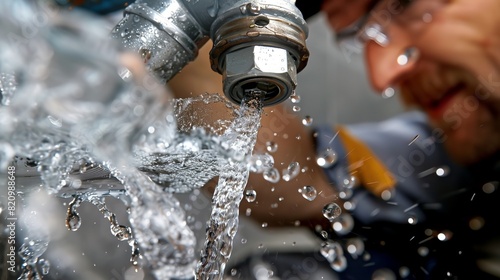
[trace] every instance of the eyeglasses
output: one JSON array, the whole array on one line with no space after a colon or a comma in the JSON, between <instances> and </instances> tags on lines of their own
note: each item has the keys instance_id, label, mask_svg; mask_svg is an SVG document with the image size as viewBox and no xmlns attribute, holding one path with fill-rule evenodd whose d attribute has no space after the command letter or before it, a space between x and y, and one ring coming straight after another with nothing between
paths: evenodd
<instances>
[{"instance_id":1,"label":"eyeglasses","mask_svg":"<svg viewBox=\"0 0 500 280\"><path fill-rule=\"evenodd\" d=\"M431 22L434 14L442 7L446 4L446 0L383 0L381 1L373 1L369 6L369 11L350 26L336 33L336 42L341 45L346 44L350 44L353 46L362 46L369 41L373 41L382 46L386 46L390 43L391 39L390 29L397 25L413 35L419 33L427 23Z\"/></svg>"}]
</instances>

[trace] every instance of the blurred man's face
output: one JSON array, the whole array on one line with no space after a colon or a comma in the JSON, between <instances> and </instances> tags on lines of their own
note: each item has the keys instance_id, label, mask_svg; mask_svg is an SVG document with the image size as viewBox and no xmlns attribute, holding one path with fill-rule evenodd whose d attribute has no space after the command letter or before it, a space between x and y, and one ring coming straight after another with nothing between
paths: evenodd
<instances>
[{"instance_id":1,"label":"blurred man's face","mask_svg":"<svg viewBox=\"0 0 500 280\"><path fill-rule=\"evenodd\" d=\"M500 0L381 0L368 12L369 0L326 0L323 9L328 17L329 22L339 34L359 15L367 14L363 24L358 26L357 36L364 46L364 52L371 82L375 89L382 92L389 87L399 87L404 102L410 106L417 106L426 112L435 128L435 132L443 140L452 157L460 163L467 164L473 163L498 151L500 147L500 16Z\"/></svg>"}]
</instances>

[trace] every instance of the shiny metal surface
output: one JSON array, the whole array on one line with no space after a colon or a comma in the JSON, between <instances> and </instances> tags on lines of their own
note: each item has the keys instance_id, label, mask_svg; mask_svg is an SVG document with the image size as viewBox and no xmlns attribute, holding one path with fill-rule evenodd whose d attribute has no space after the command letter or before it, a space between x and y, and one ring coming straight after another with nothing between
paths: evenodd
<instances>
[{"instance_id":1,"label":"shiny metal surface","mask_svg":"<svg viewBox=\"0 0 500 280\"><path fill-rule=\"evenodd\" d=\"M245 93L268 91L264 96L264 106L274 105L287 99L296 87L296 74L306 66L309 56L305 42L308 35L307 25L293 0L246 0L240 1L218 0L202 0L198 1L182 0L140 0L125 9L123 18L113 30L112 36L120 41L124 47L140 53L148 68L163 82L167 82L186 65L197 57L199 48L211 38L213 45L210 57L213 70L223 75L224 93L229 99L238 104ZM277 75L271 71L255 71L250 67L247 72L238 71L239 78L235 79L232 73L228 79L227 66L228 55L233 63L240 58L243 65L250 57L229 55L242 49L258 47L282 48L287 54L287 75Z\"/></svg>"}]
</instances>

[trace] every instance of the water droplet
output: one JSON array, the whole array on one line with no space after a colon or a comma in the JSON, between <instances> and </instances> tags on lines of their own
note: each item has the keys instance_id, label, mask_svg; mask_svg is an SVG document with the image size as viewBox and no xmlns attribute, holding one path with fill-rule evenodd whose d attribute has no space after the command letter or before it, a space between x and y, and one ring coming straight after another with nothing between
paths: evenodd
<instances>
[{"instance_id":1,"label":"water droplet","mask_svg":"<svg viewBox=\"0 0 500 280\"><path fill-rule=\"evenodd\" d=\"M251 156L250 161L250 171L256 173L262 173L268 170L273 167L274 163L274 159L271 155L266 153L267 154L255 154Z\"/></svg>"},{"instance_id":2,"label":"water droplet","mask_svg":"<svg viewBox=\"0 0 500 280\"><path fill-rule=\"evenodd\" d=\"M313 122L313 118L310 116L305 116L302 120L302 124L305 126L311 126Z\"/></svg>"},{"instance_id":3,"label":"water droplet","mask_svg":"<svg viewBox=\"0 0 500 280\"><path fill-rule=\"evenodd\" d=\"M286 181L289 181L295 178L300 172L300 164L297 162L291 162L287 168L288 169L283 170L282 178Z\"/></svg>"},{"instance_id":4,"label":"water droplet","mask_svg":"<svg viewBox=\"0 0 500 280\"><path fill-rule=\"evenodd\" d=\"M255 190L246 190L245 193L245 197L248 202L254 202L256 200L256 196L257 194Z\"/></svg>"},{"instance_id":5,"label":"water droplet","mask_svg":"<svg viewBox=\"0 0 500 280\"><path fill-rule=\"evenodd\" d=\"M453 233L452 232L448 230L444 230L443 232L438 233L437 238L439 239L437 240L443 241L447 241L451 239L453 235Z\"/></svg>"},{"instance_id":6,"label":"water droplet","mask_svg":"<svg viewBox=\"0 0 500 280\"><path fill-rule=\"evenodd\" d=\"M409 59L409 57L403 54L402 54L397 57L397 63L402 66L406 65L408 63Z\"/></svg>"},{"instance_id":7,"label":"water droplet","mask_svg":"<svg viewBox=\"0 0 500 280\"><path fill-rule=\"evenodd\" d=\"M381 95L382 97L388 99L386 98L390 98L394 96L395 95L395 91L394 88L390 87L388 87L384 90L383 91Z\"/></svg>"},{"instance_id":8,"label":"water droplet","mask_svg":"<svg viewBox=\"0 0 500 280\"><path fill-rule=\"evenodd\" d=\"M316 189L312 186L305 186L298 190L302 195L304 198L310 201L312 201L317 197L317 193Z\"/></svg>"},{"instance_id":9,"label":"water droplet","mask_svg":"<svg viewBox=\"0 0 500 280\"><path fill-rule=\"evenodd\" d=\"M261 225L262 228L264 228L268 227L268 223L267 222L263 222Z\"/></svg>"},{"instance_id":10,"label":"water droplet","mask_svg":"<svg viewBox=\"0 0 500 280\"><path fill-rule=\"evenodd\" d=\"M295 112L299 112L301 109L301 107L294 105L292 108L293 111Z\"/></svg>"},{"instance_id":11,"label":"water droplet","mask_svg":"<svg viewBox=\"0 0 500 280\"><path fill-rule=\"evenodd\" d=\"M352 197L353 193L352 189L344 189L338 193L339 197L340 198L344 200L350 199Z\"/></svg>"},{"instance_id":12,"label":"water droplet","mask_svg":"<svg viewBox=\"0 0 500 280\"><path fill-rule=\"evenodd\" d=\"M437 176L441 177L445 177L446 176L450 173L450 171L449 167L445 166L443 166L438 168L437 168L435 172Z\"/></svg>"},{"instance_id":13,"label":"water droplet","mask_svg":"<svg viewBox=\"0 0 500 280\"><path fill-rule=\"evenodd\" d=\"M480 230L484 225L485 220L481 217L473 217L469 222L469 227L473 230Z\"/></svg>"},{"instance_id":14,"label":"water droplet","mask_svg":"<svg viewBox=\"0 0 500 280\"><path fill-rule=\"evenodd\" d=\"M125 28L120 34L121 37L124 37L130 34L130 32L128 28Z\"/></svg>"},{"instance_id":15,"label":"water droplet","mask_svg":"<svg viewBox=\"0 0 500 280\"><path fill-rule=\"evenodd\" d=\"M426 23L430 23L433 19L432 14L430 13L424 13L422 17L423 22Z\"/></svg>"},{"instance_id":16,"label":"water droplet","mask_svg":"<svg viewBox=\"0 0 500 280\"><path fill-rule=\"evenodd\" d=\"M353 211L354 210L356 205L354 204L350 201L345 201L343 204L344 209L349 211Z\"/></svg>"},{"instance_id":17,"label":"water droplet","mask_svg":"<svg viewBox=\"0 0 500 280\"><path fill-rule=\"evenodd\" d=\"M351 189L358 184L358 181L356 176L353 175L348 178L345 178L343 181L343 186L348 189Z\"/></svg>"},{"instance_id":18,"label":"water droplet","mask_svg":"<svg viewBox=\"0 0 500 280\"><path fill-rule=\"evenodd\" d=\"M424 246L420 247L417 250L418 254L423 257L427 256L429 253L429 248L428 248Z\"/></svg>"},{"instance_id":19,"label":"water droplet","mask_svg":"<svg viewBox=\"0 0 500 280\"><path fill-rule=\"evenodd\" d=\"M350 214L340 214L342 215L338 216L336 220L332 223L332 227L335 232L340 235L345 235L351 232L351 231L354 227L354 221Z\"/></svg>"},{"instance_id":20,"label":"water droplet","mask_svg":"<svg viewBox=\"0 0 500 280\"><path fill-rule=\"evenodd\" d=\"M414 225L418 223L418 221L417 217L413 216L412 216L408 218L408 223L412 225Z\"/></svg>"},{"instance_id":21,"label":"water droplet","mask_svg":"<svg viewBox=\"0 0 500 280\"><path fill-rule=\"evenodd\" d=\"M330 263L332 269L336 271L336 272L340 272L344 271L347 267L347 260L345 256L344 255L340 255L342 256L337 257L334 261ZM383 278L381 279L385 279L387 278Z\"/></svg>"},{"instance_id":22,"label":"water droplet","mask_svg":"<svg viewBox=\"0 0 500 280\"><path fill-rule=\"evenodd\" d=\"M279 171L275 168L274 167L267 170L263 173L263 176L265 180L272 183L276 183L279 182L280 178L280 176Z\"/></svg>"},{"instance_id":23,"label":"water droplet","mask_svg":"<svg viewBox=\"0 0 500 280\"><path fill-rule=\"evenodd\" d=\"M326 148L323 152L317 155L316 160L316 161L319 166L324 168L328 168L335 164L337 161L337 155L334 150L330 148Z\"/></svg>"},{"instance_id":24,"label":"water droplet","mask_svg":"<svg viewBox=\"0 0 500 280\"><path fill-rule=\"evenodd\" d=\"M238 272L237 269L233 269L235 268L231 269L231 276L236 276Z\"/></svg>"},{"instance_id":25,"label":"water droplet","mask_svg":"<svg viewBox=\"0 0 500 280\"><path fill-rule=\"evenodd\" d=\"M274 142L270 141L266 142L266 148L268 152L272 153L276 152L278 148L278 144Z\"/></svg>"},{"instance_id":26,"label":"water droplet","mask_svg":"<svg viewBox=\"0 0 500 280\"><path fill-rule=\"evenodd\" d=\"M322 255L330 264L335 270L336 271L341 271L345 258L343 250L340 244L336 242L325 242L321 244L320 252Z\"/></svg>"},{"instance_id":27,"label":"water droplet","mask_svg":"<svg viewBox=\"0 0 500 280\"><path fill-rule=\"evenodd\" d=\"M133 17L133 21L137 23L138 22L140 21L140 17L138 15L134 15Z\"/></svg>"},{"instance_id":28,"label":"water droplet","mask_svg":"<svg viewBox=\"0 0 500 280\"><path fill-rule=\"evenodd\" d=\"M397 63L402 66L408 65L407 64L411 61L413 61L419 58L419 53L418 49L414 47L410 47L405 50L403 54L399 55L397 58Z\"/></svg>"},{"instance_id":29,"label":"water droplet","mask_svg":"<svg viewBox=\"0 0 500 280\"><path fill-rule=\"evenodd\" d=\"M490 194L494 192L498 189L499 183L500 182L494 181L486 183L485 183L482 188L483 192L487 194Z\"/></svg>"},{"instance_id":30,"label":"water droplet","mask_svg":"<svg viewBox=\"0 0 500 280\"><path fill-rule=\"evenodd\" d=\"M378 44L384 47L388 45L389 41L389 39L386 34L382 31L383 29L381 25L377 23L373 23L366 25L363 30L362 36L369 40L372 40Z\"/></svg>"},{"instance_id":31,"label":"water droplet","mask_svg":"<svg viewBox=\"0 0 500 280\"><path fill-rule=\"evenodd\" d=\"M292 103L296 104L300 102L301 100L300 96L295 94L294 94L290 96L290 99Z\"/></svg>"},{"instance_id":32,"label":"water droplet","mask_svg":"<svg viewBox=\"0 0 500 280\"><path fill-rule=\"evenodd\" d=\"M79 169L79 173L82 174L86 172L88 167L86 162L84 161L83 160L80 164Z\"/></svg>"},{"instance_id":33,"label":"water droplet","mask_svg":"<svg viewBox=\"0 0 500 280\"><path fill-rule=\"evenodd\" d=\"M406 266L402 266L399 270L399 275L400 273L401 278L405 278L409 277L410 273L410 269L407 267Z\"/></svg>"},{"instance_id":34,"label":"water droplet","mask_svg":"<svg viewBox=\"0 0 500 280\"><path fill-rule=\"evenodd\" d=\"M323 212L323 216L329 220L331 222L336 218L342 213L342 209L337 204L332 202L325 205L322 211Z\"/></svg>"},{"instance_id":35,"label":"water droplet","mask_svg":"<svg viewBox=\"0 0 500 280\"><path fill-rule=\"evenodd\" d=\"M251 216L251 212L252 212L251 208L247 208L245 212L245 213L247 217Z\"/></svg>"},{"instance_id":36,"label":"water droplet","mask_svg":"<svg viewBox=\"0 0 500 280\"><path fill-rule=\"evenodd\" d=\"M364 253L365 247L365 245L361 238L351 238L346 242L346 246L345 244L348 253L355 257L360 256Z\"/></svg>"},{"instance_id":37,"label":"water droplet","mask_svg":"<svg viewBox=\"0 0 500 280\"><path fill-rule=\"evenodd\" d=\"M139 53L141 57L142 58L144 63L146 63L151 59L152 53L149 49L140 48Z\"/></svg>"}]
</instances>

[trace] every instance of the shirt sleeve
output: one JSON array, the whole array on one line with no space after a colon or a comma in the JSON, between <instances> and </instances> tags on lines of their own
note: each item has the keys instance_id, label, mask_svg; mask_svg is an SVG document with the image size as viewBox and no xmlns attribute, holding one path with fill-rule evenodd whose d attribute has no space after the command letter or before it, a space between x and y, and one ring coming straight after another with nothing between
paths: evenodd
<instances>
[{"instance_id":1,"label":"shirt sleeve","mask_svg":"<svg viewBox=\"0 0 500 280\"><path fill-rule=\"evenodd\" d=\"M367 225L379 222L405 224L416 222L420 223L429 221L436 214L440 216L450 209L449 205L458 203L464 199L455 193L460 191L459 185L467 186L470 179L464 169L452 163L444 151L438 131L430 129L423 113L411 112L383 122L360 124L334 128L326 126L317 128L316 142L318 155L329 149L335 152L337 160L333 165L323 168L327 176L333 185L351 205L350 212L356 219Z\"/></svg>"}]
</instances>

